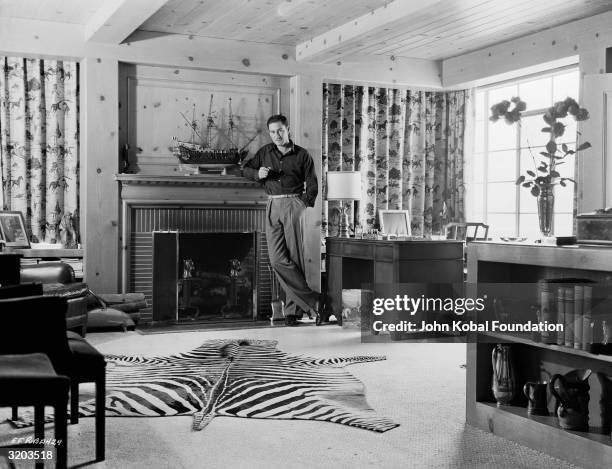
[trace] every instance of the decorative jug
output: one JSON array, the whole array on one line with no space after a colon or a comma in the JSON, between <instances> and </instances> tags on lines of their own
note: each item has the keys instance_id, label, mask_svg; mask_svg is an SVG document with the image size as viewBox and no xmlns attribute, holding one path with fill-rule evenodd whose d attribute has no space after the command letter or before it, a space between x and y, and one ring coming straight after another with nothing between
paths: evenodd
<instances>
[{"instance_id":1,"label":"decorative jug","mask_svg":"<svg viewBox=\"0 0 612 469\"><path fill-rule=\"evenodd\" d=\"M578 431L588 431L589 401L589 392L590 388L588 379L592 372L590 369L579 369L570 371L564 375L556 374L551 378L550 385L551 394L557 399L557 414L559 418L559 424L563 429Z\"/></svg>"},{"instance_id":2,"label":"decorative jug","mask_svg":"<svg viewBox=\"0 0 612 469\"><path fill-rule=\"evenodd\" d=\"M525 384L522 391L528 400L528 405L527 409L528 415L549 415L547 407L547 382L532 382L530 381Z\"/></svg>"},{"instance_id":3,"label":"decorative jug","mask_svg":"<svg viewBox=\"0 0 612 469\"><path fill-rule=\"evenodd\" d=\"M511 359L510 353L511 349L510 345L504 344L497 344L492 353L492 365L493 369L492 390L498 406L509 405L516 396L516 382L514 368Z\"/></svg>"}]
</instances>

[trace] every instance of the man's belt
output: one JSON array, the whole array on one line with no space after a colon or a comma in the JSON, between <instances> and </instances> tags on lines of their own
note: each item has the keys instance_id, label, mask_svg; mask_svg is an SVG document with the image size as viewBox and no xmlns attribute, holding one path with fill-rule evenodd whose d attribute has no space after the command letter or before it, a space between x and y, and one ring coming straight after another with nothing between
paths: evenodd
<instances>
[{"instance_id":1,"label":"man's belt","mask_svg":"<svg viewBox=\"0 0 612 469\"><path fill-rule=\"evenodd\" d=\"M286 194L272 195L268 195L268 198L272 199L273 198L287 198L296 197L300 197L300 194L298 194L292 193L294 194Z\"/></svg>"}]
</instances>

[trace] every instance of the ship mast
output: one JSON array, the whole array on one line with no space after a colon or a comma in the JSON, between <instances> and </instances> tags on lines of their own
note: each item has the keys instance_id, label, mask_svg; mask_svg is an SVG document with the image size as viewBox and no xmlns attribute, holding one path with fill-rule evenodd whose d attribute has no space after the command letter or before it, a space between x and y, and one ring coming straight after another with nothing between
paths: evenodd
<instances>
[{"instance_id":1,"label":"ship mast","mask_svg":"<svg viewBox=\"0 0 612 469\"><path fill-rule=\"evenodd\" d=\"M190 140L191 138L191 143L193 144L195 139L194 136L197 131L197 124L195 116L195 108L196 106L194 102L192 112L192 118L190 128L191 126L191 135Z\"/></svg>"},{"instance_id":2,"label":"ship mast","mask_svg":"<svg viewBox=\"0 0 612 469\"><path fill-rule=\"evenodd\" d=\"M228 125L229 129L228 130L228 138L232 145L235 146L233 138L234 124L232 110L232 99L230 96L229 101L229 114Z\"/></svg>"},{"instance_id":3,"label":"ship mast","mask_svg":"<svg viewBox=\"0 0 612 469\"><path fill-rule=\"evenodd\" d=\"M210 99L208 116L207 121L207 148L212 148L212 128L214 128L215 124L214 120L212 116L213 94L211 94Z\"/></svg>"}]
</instances>

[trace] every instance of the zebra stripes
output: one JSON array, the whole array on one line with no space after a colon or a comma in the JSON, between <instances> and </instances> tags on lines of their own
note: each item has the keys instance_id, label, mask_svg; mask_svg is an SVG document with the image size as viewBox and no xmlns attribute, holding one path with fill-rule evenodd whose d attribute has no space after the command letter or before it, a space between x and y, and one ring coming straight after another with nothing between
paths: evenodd
<instances>
[{"instance_id":1,"label":"zebra stripes","mask_svg":"<svg viewBox=\"0 0 612 469\"><path fill-rule=\"evenodd\" d=\"M377 416L366 402L363 384L343 368L350 364L384 360L386 357L368 356L340 357L323 359L290 355L278 350L276 340L212 340L189 352L163 357L146 357L107 355L107 391L106 408L107 416L161 416L194 414L193 430L202 430L216 415L252 418L317 420L333 422L379 432L384 432L398 426L390 420ZM81 403L80 414L84 416L94 415L94 400Z\"/></svg>"}]
</instances>

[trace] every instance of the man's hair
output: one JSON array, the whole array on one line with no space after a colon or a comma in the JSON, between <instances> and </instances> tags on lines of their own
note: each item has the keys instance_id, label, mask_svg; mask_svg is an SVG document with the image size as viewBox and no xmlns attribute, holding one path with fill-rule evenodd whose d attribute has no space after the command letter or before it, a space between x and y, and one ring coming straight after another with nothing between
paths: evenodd
<instances>
[{"instance_id":1,"label":"man's hair","mask_svg":"<svg viewBox=\"0 0 612 469\"><path fill-rule=\"evenodd\" d=\"M273 115L269 117L266 124L268 128L271 123L278 122L287 127L288 127L288 120L285 116L281 114L276 114L278 115Z\"/></svg>"}]
</instances>

